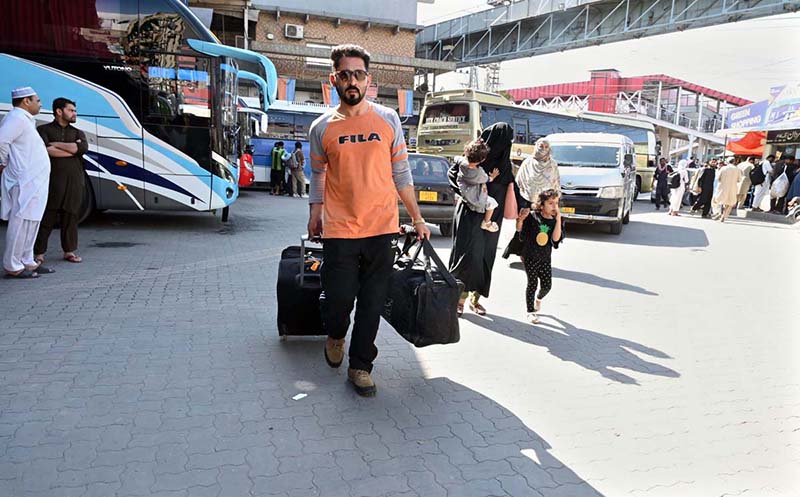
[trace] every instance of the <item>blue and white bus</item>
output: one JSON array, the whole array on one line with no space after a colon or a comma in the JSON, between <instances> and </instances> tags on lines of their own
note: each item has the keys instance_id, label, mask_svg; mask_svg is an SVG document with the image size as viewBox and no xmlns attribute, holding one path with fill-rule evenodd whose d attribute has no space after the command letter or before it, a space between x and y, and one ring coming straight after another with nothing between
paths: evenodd
<instances>
[{"instance_id":1,"label":"blue and white bus","mask_svg":"<svg viewBox=\"0 0 800 497\"><path fill-rule=\"evenodd\" d=\"M222 211L223 221L238 195L238 127L237 108L239 79L246 79L258 85L260 108L266 111L275 98L278 80L273 63L261 54L220 44L216 38L180 0L57 0L26 2L1 0L0 27L0 116L11 110L10 89L22 86L33 86L43 102L43 112L37 119L41 123L52 120L51 101L58 96L76 101L79 117L76 126L85 132L90 145L84 161L87 177L84 216L96 209Z\"/></svg>"},{"instance_id":2,"label":"blue and white bus","mask_svg":"<svg viewBox=\"0 0 800 497\"><path fill-rule=\"evenodd\" d=\"M332 107L320 104L302 104L276 100L269 109L269 125L266 131L262 131L258 136L253 136L250 141L254 149L253 153L255 180L256 184L261 186L269 182L272 164L271 153L274 146L277 142L282 141L285 149L291 152L295 149L295 143L300 141L306 161L304 171L308 183L311 177L309 140L308 135L309 129L314 120ZM251 99L243 98L248 105L252 105Z\"/></svg>"}]
</instances>

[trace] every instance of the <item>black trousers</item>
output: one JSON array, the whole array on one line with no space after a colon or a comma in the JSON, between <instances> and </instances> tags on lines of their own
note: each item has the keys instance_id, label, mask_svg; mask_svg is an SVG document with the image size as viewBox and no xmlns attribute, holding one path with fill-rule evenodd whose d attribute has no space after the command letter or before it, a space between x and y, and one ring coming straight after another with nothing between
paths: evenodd
<instances>
[{"instance_id":1,"label":"black trousers","mask_svg":"<svg viewBox=\"0 0 800 497\"><path fill-rule=\"evenodd\" d=\"M373 364L378 352L375 343L382 309L385 303L388 286L394 260L394 254L391 243L395 235L389 234L359 239L325 239L323 245L323 263L321 271L322 285L320 304L324 329L328 336L335 339L344 339L350 324L350 315L356 299L355 322L353 328L349 352L349 364L351 368L372 371Z\"/></svg>"},{"instance_id":2,"label":"black trousers","mask_svg":"<svg viewBox=\"0 0 800 497\"><path fill-rule=\"evenodd\" d=\"M694 211L702 209L702 215L705 216L709 215L712 204L712 194L706 194L704 190L698 198L695 203L692 207L692 211Z\"/></svg>"},{"instance_id":3,"label":"black trousers","mask_svg":"<svg viewBox=\"0 0 800 497\"><path fill-rule=\"evenodd\" d=\"M552 287L552 274L551 261L547 259L543 259L532 256L523 256L522 258L527 278L526 299L527 312L532 313L534 309L535 298L542 299L549 293ZM537 296L538 283L542 283Z\"/></svg>"},{"instance_id":4,"label":"black trousers","mask_svg":"<svg viewBox=\"0 0 800 497\"><path fill-rule=\"evenodd\" d=\"M657 181L655 200L655 204L656 208L660 208L661 202L665 207L669 206L669 187L666 181Z\"/></svg>"},{"instance_id":5,"label":"black trousers","mask_svg":"<svg viewBox=\"0 0 800 497\"><path fill-rule=\"evenodd\" d=\"M47 250L48 240L56 223L60 220L60 237L62 250L66 253L75 251L78 247L78 214L68 212L61 210L46 210L41 221L39 231L34 246L34 255L45 254Z\"/></svg>"}]
</instances>

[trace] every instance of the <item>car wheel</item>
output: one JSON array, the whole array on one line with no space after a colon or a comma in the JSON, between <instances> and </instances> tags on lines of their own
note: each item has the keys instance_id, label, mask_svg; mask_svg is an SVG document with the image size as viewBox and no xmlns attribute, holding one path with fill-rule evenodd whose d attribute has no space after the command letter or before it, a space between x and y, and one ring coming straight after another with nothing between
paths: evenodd
<instances>
[{"instance_id":1,"label":"car wheel","mask_svg":"<svg viewBox=\"0 0 800 497\"><path fill-rule=\"evenodd\" d=\"M623 225L621 221L616 221L618 222L611 223L610 226L610 233L616 235L617 235L621 234L623 227Z\"/></svg>"},{"instance_id":2,"label":"car wheel","mask_svg":"<svg viewBox=\"0 0 800 497\"><path fill-rule=\"evenodd\" d=\"M641 177L637 176L636 179L635 184L634 201L637 200L641 192Z\"/></svg>"},{"instance_id":3,"label":"car wheel","mask_svg":"<svg viewBox=\"0 0 800 497\"><path fill-rule=\"evenodd\" d=\"M443 223L438 225L441 235L445 237L449 237L452 236L453 223Z\"/></svg>"},{"instance_id":4,"label":"car wheel","mask_svg":"<svg viewBox=\"0 0 800 497\"><path fill-rule=\"evenodd\" d=\"M630 220L630 215L631 211L629 209L622 219L622 224L629 224Z\"/></svg>"}]
</instances>

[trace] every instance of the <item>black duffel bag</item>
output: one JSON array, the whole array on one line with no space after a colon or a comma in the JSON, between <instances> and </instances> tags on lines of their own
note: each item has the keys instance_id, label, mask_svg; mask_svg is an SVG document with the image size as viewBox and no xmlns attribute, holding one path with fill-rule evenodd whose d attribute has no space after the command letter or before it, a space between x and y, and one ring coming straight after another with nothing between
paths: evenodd
<instances>
[{"instance_id":1,"label":"black duffel bag","mask_svg":"<svg viewBox=\"0 0 800 497\"><path fill-rule=\"evenodd\" d=\"M408 257L408 246L404 247L395 263L382 315L391 326L406 340L416 347L423 347L434 344L448 344L458 342L460 338L457 308L458 302L463 289L463 283L457 280L447 269L427 239L423 239L412 257ZM426 256L420 261L420 252ZM436 266L431 266L431 259Z\"/></svg>"}]
</instances>

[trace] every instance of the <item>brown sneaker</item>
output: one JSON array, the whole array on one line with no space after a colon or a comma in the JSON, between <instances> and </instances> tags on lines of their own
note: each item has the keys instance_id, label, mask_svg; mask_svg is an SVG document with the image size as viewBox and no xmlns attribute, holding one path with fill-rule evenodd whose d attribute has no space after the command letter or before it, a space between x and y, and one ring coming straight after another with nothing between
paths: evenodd
<instances>
[{"instance_id":1,"label":"brown sneaker","mask_svg":"<svg viewBox=\"0 0 800 497\"><path fill-rule=\"evenodd\" d=\"M328 365L333 368L338 368L341 364L344 357L345 339L335 339L328 337L325 345L324 352L325 359Z\"/></svg>"},{"instance_id":2,"label":"brown sneaker","mask_svg":"<svg viewBox=\"0 0 800 497\"><path fill-rule=\"evenodd\" d=\"M376 395L376 387L371 377L370 373L364 370L349 368L348 371L348 379L353 384L356 391L359 395L366 397L371 397Z\"/></svg>"}]
</instances>

